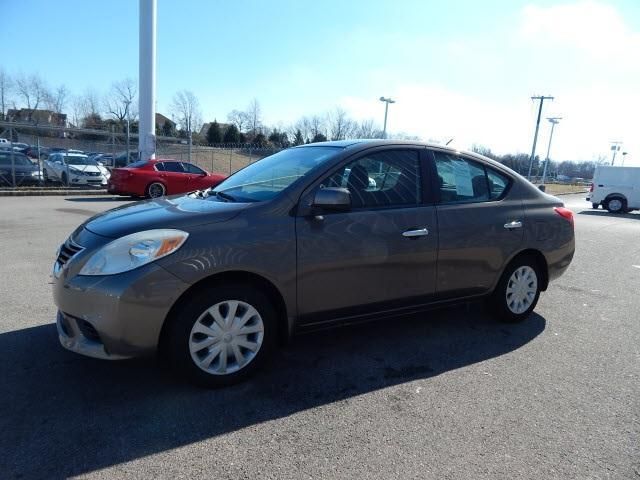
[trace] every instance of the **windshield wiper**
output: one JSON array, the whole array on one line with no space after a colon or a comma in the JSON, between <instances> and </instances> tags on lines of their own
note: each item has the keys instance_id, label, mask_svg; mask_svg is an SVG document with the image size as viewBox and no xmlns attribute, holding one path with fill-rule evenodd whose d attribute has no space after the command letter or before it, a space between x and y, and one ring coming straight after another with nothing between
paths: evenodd
<instances>
[{"instance_id":1,"label":"windshield wiper","mask_svg":"<svg viewBox=\"0 0 640 480\"><path fill-rule=\"evenodd\" d=\"M236 198L229 194L224 192L225 191L214 191L211 193L215 193L216 196L230 202L235 202L236 200Z\"/></svg>"}]
</instances>

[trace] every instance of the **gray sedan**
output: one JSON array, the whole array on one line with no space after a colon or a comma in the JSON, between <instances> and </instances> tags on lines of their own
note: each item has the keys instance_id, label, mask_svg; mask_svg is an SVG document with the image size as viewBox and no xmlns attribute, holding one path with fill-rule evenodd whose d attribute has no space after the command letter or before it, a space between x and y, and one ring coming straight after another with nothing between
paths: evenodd
<instances>
[{"instance_id":1,"label":"gray sedan","mask_svg":"<svg viewBox=\"0 0 640 480\"><path fill-rule=\"evenodd\" d=\"M99 214L78 227L60 248L53 269L55 302L59 309L57 321L60 343L72 351L107 360L159 353L184 376L201 385L213 387L235 383L254 373L277 347L299 332L380 318L401 328L395 317L455 302L484 298L500 320L524 321L535 307L541 292L568 268L574 253L573 214L556 198L542 192L513 171L487 158L435 145L390 141L345 141L314 144L285 150L246 167L212 189L137 203Z\"/></svg>"}]
</instances>

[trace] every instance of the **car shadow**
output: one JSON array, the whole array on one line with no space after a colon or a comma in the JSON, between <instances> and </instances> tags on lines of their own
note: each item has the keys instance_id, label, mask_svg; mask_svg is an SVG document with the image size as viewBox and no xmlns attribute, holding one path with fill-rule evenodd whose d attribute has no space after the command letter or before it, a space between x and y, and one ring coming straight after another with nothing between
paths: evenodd
<instances>
[{"instance_id":1,"label":"car shadow","mask_svg":"<svg viewBox=\"0 0 640 480\"><path fill-rule=\"evenodd\" d=\"M611 213L606 210L599 210L593 209L591 210L585 210L578 212L579 215L598 216L603 216L617 218L627 218L640 219L640 214L635 212L633 213Z\"/></svg>"},{"instance_id":2,"label":"car shadow","mask_svg":"<svg viewBox=\"0 0 640 480\"><path fill-rule=\"evenodd\" d=\"M3 414L0 418L0 468L3 478L59 478L79 475L171 449L395 385L426 379L511 352L531 341L545 330L545 318L535 314L521 324L500 324L483 312L481 305L471 304L417 315L303 335L279 352L267 368L254 378L242 384L219 390L204 390L190 386L161 368L152 359L109 362L83 357L66 351L58 345L55 325L46 325L0 334L0 377L4 386L0 402Z\"/></svg>"},{"instance_id":3,"label":"car shadow","mask_svg":"<svg viewBox=\"0 0 640 480\"><path fill-rule=\"evenodd\" d=\"M109 202L130 202L138 199L133 197L117 196L94 196L92 197L73 197L65 198L66 201L75 202L88 202L92 203Z\"/></svg>"}]
</instances>

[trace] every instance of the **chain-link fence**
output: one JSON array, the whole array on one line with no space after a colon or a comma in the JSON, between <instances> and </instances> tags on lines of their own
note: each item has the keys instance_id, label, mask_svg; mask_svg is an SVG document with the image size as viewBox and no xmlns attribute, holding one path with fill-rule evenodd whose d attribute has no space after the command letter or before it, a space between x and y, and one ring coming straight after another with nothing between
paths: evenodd
<instances>
[{"instance_id":1,"label":"chain-link fence","mask_svg":"<svg viewBox=\"0 0 640 480\"><path fill-rule=\"evenodd\" d=\"M91 155L102 155L96 159L109 168L121 167L137 159L138 138L136 134L129 135L129 146L127 150L127 136L123 133L112 131L57 127L0 122L0 188L30 185L44 186L50 182L46 182L47 161L50 153L63 150L75 150ZM159 136L156 140L156 158L174 160L192 163L210 172L221 173L229 175L253 162L277 152L281 148L270 145L234 144L204 145L189 145L186 139ZM22 170L34 172L23 175Z\"/></svg>"}]
</instances>

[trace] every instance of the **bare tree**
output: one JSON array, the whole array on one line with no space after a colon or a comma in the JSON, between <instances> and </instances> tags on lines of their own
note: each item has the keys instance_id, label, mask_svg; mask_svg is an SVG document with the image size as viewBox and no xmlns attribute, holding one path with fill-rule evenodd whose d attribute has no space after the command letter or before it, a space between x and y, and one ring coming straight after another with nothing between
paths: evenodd
<instances>
[{"instance_id":1,"label":"bare tree","mask_svg":"<svg viewBox=\"0 0 640 480\"><path fill-rule=\"evenodd\" d=\"M328 117L330 136L332 140L343 140L352 137L355 130L355 123L349 119L346 112L342 109L338 107L334 111L330 113Z\"/></svg>"},{"instance_id":2,"label":"bare tree","mask_svg":"<svg viewBox=\"0 0 640 480\"><path fill-rule=\"evenodd\" d=\"M310 118L310 126L311 130L312 138L316 137L321 134L326 136L326 114L324 118L318 115L315 115Z\"/></svg>"},{"instance_id":3,"label":"bare tree","mask_svg":"<svg viewBox=\"0 0 640 480\"><path fill-rule=\"evenodd\" d=\"M239 132L242 132L244 127L245 129L249 122L248 117L246 112L242 112L234 109L227 116L227 121L236 126Z\"/></svg>"},{"instance_id":4,"label":"bare tree","mask_svg":"<svg viewBox=\"0 0 640 480\"><path fill-rule=\"evenodd\" d=\"M295 137L295 136L299 130L303 138L306 141L310 140L314 135L312 131L312 125L310 119L306 116L302 116L296 123L289 127L289 132L288 132L291 137Z\"/></svg>"},{"instance_id":5,"label":"bare tree","mask_svg":"<svg viewBox=\"0 0 640 480\"><path fill-rule=\"evenodd\" d=\"M61 85L54 90L48 93L45 102L48 109L53 111L57 113L62 113L68 97L69 93L67 89L64 85Z\"/></svg>"},{"instance_id":6,"label":"bare tree","mask_svg":"<svg viewBox=\"0 0 640 480\"><path fill-rule=\"evenodd\" d=\"M260 105L257 99L254 98L249 105L247 109L246 114L248 121L248 126L251 127L251 133L257 134L262 125L262 113Z\"/></svg>"},{"instance_id":7,"label":"bare tree","mask_svg":"<svg viewBox=\"0 0 640 480\"><path fill-rule=\"evenodd\" d=\"M4 69L0 68L0 119L4 121L5 113L8 108L9 98L11 92L13 88L13 82L10 76Z\"/></svg>"},{"instance_id":8,"label":"bare tree","mask_svg":"<svg viewBox=\"0 0 640 480\"><path fill-rule=\"evenodd\" d=\"M373 119L368 119L360 122L356 129L355 134L356 138L367 139L382 138L382 133L380 129L376 125Z\"/></svg>"},{"instance_id":9,"label":"bare tree","mask_svg":"<svg viewBox=\"0 0 640 480\"><path fill-rule=\"evenodd\" d=\"M137 93L137 82L130 78L113 83L109 93L105 99L105 111L121 124L128 118L133 120L137 115L137 109L135 106L135 101Z\"/></svg>"},{"instance_id":10,"label":"bare tree","mask_svg":"<svg viewBox=\"0 0 640 480\"><path fill-rule=\"evenodd\" d=\"M17 93L21 97L29 112L29 119L30 121L34 111L45 101L49 94L45 83L40 76L35 74L28 77L23 75L20 76L15 80Z\"/></svg>"},{"instance_id":11,"label":"bare tree","mask_svg":"<svg viewBox=\"0 0 640 480\"><path fill-rule=\"evenodd\" d=\"M198 126L202 123L199 103L193 92L187 90L183 90L176 93L173 98L171 109L181 128L188 132L194 132L194 127Z\"/></svg>"}]
</instances>

